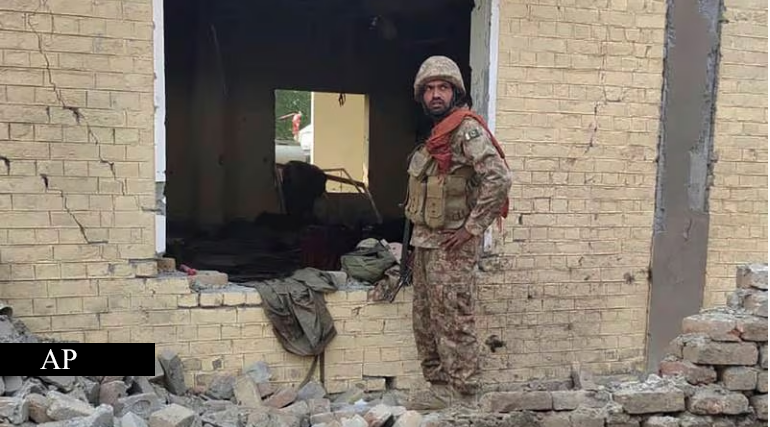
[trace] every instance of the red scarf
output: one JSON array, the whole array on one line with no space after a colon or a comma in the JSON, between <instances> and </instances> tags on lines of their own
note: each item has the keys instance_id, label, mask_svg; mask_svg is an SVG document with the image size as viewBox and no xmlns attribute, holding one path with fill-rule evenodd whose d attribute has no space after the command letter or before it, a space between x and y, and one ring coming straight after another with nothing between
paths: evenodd
<instances>
[{"instance_id":1,"label":"red scarf","mask_svg":"<svg viewBox=\"0 0 770 427\"><path fill-rule=\"evenodd\" d=\"M440 174L444 174L448 173L451 166L452 153L451 150L451 135L460 125L464 119L468 117L472 118L481 124L490 136L492 142L507 168L509 168L506 160L504 151L488 127L484 119L480 116L467 108L460 108L451 113L441 121L433 127L431 134L427 141L426 147L428 151L437 163L438 169ZM501 218L507 218L509 207L509 198L506 197L501 213Z\"/></svg>"}]
</instances>

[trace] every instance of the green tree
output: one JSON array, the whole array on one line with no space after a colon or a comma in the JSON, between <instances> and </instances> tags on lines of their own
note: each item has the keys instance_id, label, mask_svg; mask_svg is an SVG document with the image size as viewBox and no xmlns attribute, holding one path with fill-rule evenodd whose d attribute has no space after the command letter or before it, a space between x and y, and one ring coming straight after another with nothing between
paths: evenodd
<instances>
[{"instance_id":1,"label":"green tree","mask_svg":"<svg viewBox=\"0 0 770 427\"><path fill-rule=\"evenodd\" d=\"M292 128L292 122L290 118L282 120L278 120L279 117L301 111L302 117L300 129L311 123L311 92L291 90L275 90L275 118L276 116L275 131L276 139L283 140L289 140L293 139Z\"/></svg>"}]
</instances>

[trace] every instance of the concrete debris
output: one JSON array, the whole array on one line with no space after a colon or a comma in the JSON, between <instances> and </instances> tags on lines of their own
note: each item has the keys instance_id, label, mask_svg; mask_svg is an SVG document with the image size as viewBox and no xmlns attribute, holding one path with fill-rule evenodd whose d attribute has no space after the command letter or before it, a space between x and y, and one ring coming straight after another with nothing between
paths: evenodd
<instances>
[{"instance_id":1,"label":"concrete debris","mask_svg":"<svg viewBox=\"0 0 770 427\"><path fill-rule=\"evenodd\" d=\"M317 413L310 416L310 421L312 425L324 424L328 424L336 420L335 414L331 412L325 412L321 413Z\"/></svg>"},{"instance_id":2,"label":"concrete debris","mask_svg":"<svg viewBox=\"0 0 770 427\"><path fill-rule=\"evenodd\" d=\"M364 419L367 423L369 427L382 427L386 425L393 417L393 412L391 408L386 405L381 404L374 407L368 411L364 417Z\"/></svg>"},{"instance_id":3,"label":"concrete debris","mask_svg":"<svg viewBox=\"0 0 770 427\"><path fill-rule=\"evenodd\" d=\"M736 275L736 283L739 288L754 288L764 290L768 289L768 264L749 264L747 265L739 266Z\"/></svg>"},{"instance_id":4,"label":"concrete debris","mask_svg":"<svg viewBox=\"0 0 770 427\"><path fill-rule=\"evenodd\" d=\"M413 411L407 411L398 417L398 418L393 427L420 427L423 419L423 416L419 412Z\"/></svg>"},{"instance_id":5,"label":"concrete debris","mask_svg":"<svg viewBox=\"0 0 770 427\"><path fill-rule=\"evenodd\" d=\"M100 400L101 384L98 382L88 378L84 377L77 377L76 382L75 389L82 390L88 402L94 405L98 405Z\"/></svg>"},{"instance_id":6,"label":"concrete debris","mask_svg":"<svg viewBox=\"0 0 770 427\"><path fill-rule=\"evenodd\" d=\"M277 389L275 385L271 383L258 383L257 386L258 391L262 399L264 399L269 396L275 393L276 389Z\"/></svg>"},{"instance_id":7,"label":"concrete debris","mask_svg":"<svg viewBox=\"0 0 770 427\"><path fill-rule=\"evenodd\" d=\"M121 380L117 381L112 381L102 384L99 390L99 403L114 406L120 398L126 397L128 392L128 385Z\"/></svg>"},{"instance_id":8,"label":"concrete debris","mask_svg":"<svg viewBox=\"0 0 770 427\"><path fill-rule=\"evenodd\" d=\"M154 376L148 379L151 381L157 381L155 382L162 380L164 376L164 371L163 367L160 362L159 358L156 357L155 360Z\"/></svg>"},{"instance_id":9,"label":"concrete debris","mask_svg":"<svg viewBox=\"0 0 770 427\"><path fill-rule=\"evenodd\" d=\"M80 417L86 417L93 414L94 408L87 403L56 391L50 391L46 396L51 403L46 412L51 419L57 421L62 421Z\"/></svg>"},{"instance_id":10,"label":"concrete debris","mask_svg":"<svg viewBox=\"0 0 770 427\"><path fill-rule=\"evenodd\" d=\"M240 405L247 407L259 407L262 403L262 398L258 389L258 386L250 376L246 375L238 377L234 385L234 395L236 402Z\"/></svg>"},{"instance_id":11,"label":"concrete debris","mask_svg":"<svg viewBox=\"0 0 770 427\"><path fill-rule=\"evenodd\" d=\"M164 405L156 393L142 393L119 399L114 406L116 416L122 417L129 413L132 413L144 419L149 419L150 415L154 412L161 409Z\"/></svg>"},{"instance_id":12,"label":"concrete debris","mask_svg":"<svg viewBox=\"0 0 770 427\"><path fill-rule=\"evenodd\" d=\"M196 426L201 422L197 414L191 410L182 406L176 404L172 404L160 410L153 413L149 419L149 427L191 427Z\"/></svg>"},{"instance_id":13,"label":"concrete debris","mask_svg":"<svg viewBox=\"0 0 770 427\"><path fill-rule=\"evenodd\" d=\"M292 404L281 409L281 412L293 415L299 417L303 417L309 413L309 404L305 401L299 401Z\"/></svg>"},{"instance_id":14,"label":"concrete debris","mask_svg":"<svg viewBox=\"0 0 770 427\"><path fill-rule=\"evenodd\" d=\"M28 394L25 399L29 404L29 419L36 423L40 424L53 421L47 414L47 411L50 406L50 400L41 394Z\"/></svg>"},{"instance_id":15,"label":"concrete debris","mask_svg":"<svg viewBox=\"0 0 770 427\"><path fill-rule=\"evenodd\" d=\"M135 378L131 390L131 394L135 394L154 393L155 391L151 383L150 382L149 377L140 376Z\"/></svg>"},{"instance_id":16,"label":"concrete debris","mask_svg":"<svg viewBox=\"0 0 770 427\"><path fill-rule=\"evenodd\" d=\"M23 384L23 380L21 376L3 376L2 379L4 384L5 392L6 394L11 395L15 393L21 389Z\"/></svg>"},{"instance_id":17,"label":"concrete debris","mask_svg":"<svg viewBox=\"0 0 770 427\"><path fill-rule=\"evenodd\" d=\"M202 420L204 423L213 427L239 427L240 423L240 413L238 407L233 406L224 410L207 413L202 416Z\"/></svg>"},{"instance_id":18,"label":"concrete debris","mask_svg":"<svg viewBox=\"0 0 770 427\"><path fill-rule=\"evenodd\" d=\"M94 409L91 415L84 417L79 417L61 421L56 421L40 424L38 426L49 427L114 427L114 419L112 409L109 405L101 405Z\"/></svg>"},{"instance_id":19,"label":"concrete debris","mask_svg":"<svg viewBox=\"0 0 770 427\"><path fill-rule=\"evenodd\" d=\"M264 408L264 409L251 412L247 418L247 425L251 427L301 427L302 423L300 419L289 414L285 414L275 410L274 408Z\"/></svg>"},{"instance_id":20,"label":"concrete debris","mask_svg":"<svg viewBox=\"0 0 770 427\"><path fill-rule=\"evenodd\" d=\"M289 405L295 401L297 397L297 392L295 388L291 387L284 387L264 401L265 405L280 409L285 407Z\"/></svg>"},{"instance_id":21,"label":"concrete debris","mask_svg":"<svg viewBox=\"0 0 770 427\"><path fill-rule=\"evenodd\" d=\"M234 395L234 388L236 377L230 374L222 374L214 376L206 391L206 394L214 399L227 400L231 399Z\"/></svg>"},{"instance_id":22,"label":"concrete debris","mask_svg":"<svg viewBox=\"0 0 770 427\"><path fill-rule=\"evenodd\" d=\"M0 316L0 343L45 343L64 342L38 336L31 334L25 325L19 319L13 319L10 315L4 314Z\"/></svg>"},{"instance_id":23,"label":"concrete debris","mask_svg":"<svg viewBox=\"0 0 770 427\"><path fill-rule=\"evenodd\" d=\"M321 399L326 396L327 392L323 385L316 381L310 381L298 390L297 395L297 400L304 401L315 399Z\"/></svg>"},{"instance_id":24,"label":"concrete debris","mask_svg":"<svg viewBox=\"0 0 770 427\"><path fill-rule=\"evenodd\" d=\"M17 425L26 422L29 416L29 403L24 399L16 397L0 397L0 421L5 421Z\"/></svg>"},{"instance_id":25,"label":"concrete debris","mask_svg":"<svg viewBox=\"0 0 770 427\"><path fill-rule=\"evenodd\" d=\"M75 381L75 376L42 376L37 377L45 383L53 385L59 389L65 391L71 391Z\"/></svg>"},{"instance_id":26,"label":"concrete debris","mask_svg":"<svg viewBox=\"0 0 770 427\"><path fill-rule=\"evenodd\" d=\"M124 415L120 418L120 427L148 427L147 421L141 417L133 412L129 412Z\"/></svg>"},{"instance_id":27,"label":"concrete debris","mask_svg":"<svg viewBox=\"0 0 770 427\"><path fill-rule=\"evenodd\" d=\"M272 374L269 365L263 361L259 361L252 364L244 369L244 373L252 378L255 383L265 383L269 382L272 378Z\"/></svg>"},{"instance_id":28,"label":"concrete debris","mask_svg":"<svg viewBox=\"0 0 770 427\"><path fill-rule=\"evenodd\" d=\"M359 415L355 415L354 417L348 418L342 420L342 427L368 427L368 423L364 418Z\"/></svg>"},{"instance_id":29,"label":"concrete debris","mask_svg":"<svg viewBox=\"0 0 770 427\"><path fill-rule=\"evenodd\" d=\"M307 401L309 409L308 410L310 414L326 413L331 412L331 402L327 399L311 399Z\"/></svg>"},{"instance_id":30,"label":"concrete debris","mask_svg":"<svg viewBox=\"0 0 770 427\"><path fill-rule=\"evenodd\" d=\"M164 374L164 381L167 389L174 394L181 395L185 393L187 389L185 382L182 362L178 355L174 352L169 350L164 350L158 355L158 359Z\"/></svg>"},{"instance_id":31,"label":"concrete debris","mask_svg":"<svg viewBox=\"0 0 770 427\"><path fill-rule=\"evenodd\" d=\"M354 387L344 392L338 396L332 401L335 403L339 403L352 404L361 399L364 395L364 390L357 387Z\"/></svg>"}]
</instances>

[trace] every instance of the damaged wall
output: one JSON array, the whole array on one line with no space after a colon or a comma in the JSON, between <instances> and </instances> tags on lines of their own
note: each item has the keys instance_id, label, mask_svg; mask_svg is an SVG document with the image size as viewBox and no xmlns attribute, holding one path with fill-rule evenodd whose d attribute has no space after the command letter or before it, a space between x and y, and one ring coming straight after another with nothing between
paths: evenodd
<instances>
[{"instance_id":1,"label":"damaged wall","mask_svg":"<svg viewBox=\"0 0 770 427\"><path fill-rule=\"evenodd\" d=\"M661 74L666 7L664 1L588 2L566 5L500 2L497 134L509 156L514 182L511 192L511 217L506 224L503 253L508 256L489 265L495 270L479 289L482 340L495 333L506 345L486 359L485 374L490 381L514 381L537 377L568 378L570 362L577 361L595 373L626 373L643 370L649 285L647 281L654 206L655 163L660 101Z\"/></svg>"},{"instance_id":2,"label":"damaged wall","mask_svg":"<svg viewBox=\"0 0 770 427\"><path fill-rule=\"evenodd\" d=\"M725 0L721 33L721 55L717 88L717 102L715 111L713 181L709 197L710 217L706 284L703 301L704 306L721 305L730 289L727 283L734 273L734 264L744 261L767 262L768 221L767 210L768 154L767 89L768 44L767 39L767 3L758 1Z\"/></svg>"},{"instance_id":3,"label":"damaged wall","mask_svg":"<svg viewBox=\"0 0 770 427\"><path fill-rule=\"evenodd\" d=\"M168 172L167 194L171 221L192 221L204 225L215 225L231 219L252 219L264 211L276 212L278 208L273 179L274 147L273 90L277 88L367 94L369 99L370 177L371 191L383 214L397 217L405 183L404 159L415 143L416 116L411 94L412 79L420 61L427 55L421 47L413 48L406 56L399 44L379 41L375 31L367 30L368 21L365 15L337 14L324 10L315 12L328 14L329 24L310 24L314 13L287 6L278 6L269 14L255 14L255 6L246 3L214 4L199 0L200 15L191 13L187 2L167 1L168 16L173 16L166 38L168 50L174 52L167 62L168 85L177 85L178 90L169 91ZM460 30L442 43L458 61L467 63L468 41L464 35L469 27L468 13L455 19ZM408 25L403 23L399 37L409 39L409 34L403 34ZM193 31L197 36L194 46L190 47Z\"/></svg>"},{"instance_id":4,"label":"damaged wall","mask_svg":"<svg viewBox=\"0 0 770 427\"><path fill-rule=\"evenodd\" d=\"M154 179L152 6L150 1L96 3L86 0L74 0L61 3L6 3L2 5L2 89L0 93L0 267L0 298L4 298L10 285L22 290L21 312L63 316L67 325L86 328L98 326L96 309L107 309L109 303L95 291L98 279L132 277L143 268L140 260L154 257L155 187ZM51 317L41 323L51 324Z\"/></svg>"}]
</instances>

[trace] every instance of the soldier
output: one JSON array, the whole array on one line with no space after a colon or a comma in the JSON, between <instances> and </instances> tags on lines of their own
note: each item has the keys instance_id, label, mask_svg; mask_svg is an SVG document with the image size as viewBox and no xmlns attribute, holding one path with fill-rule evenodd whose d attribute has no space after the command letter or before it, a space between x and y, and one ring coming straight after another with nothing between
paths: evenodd
<instances>
[{"instance_id":1,"label":"soldier","mask_svg":"<svg viewBox=\"0 0 770 427\"><path fill-rule=\"evenodd\" d=\"M414 84L414 96L435 124L426 143L418 147L411 156L408 172L409 178L406 216L414 225L411 243L415 248L413 271L413 328L424 377L431 385L427 390L415 390L410 399L410 406L416 409L440 409L457 400L466 401L479 391L479 354L475 324L475 276L483 232L496 220L507 215L511 176L502 150L482 118L470 110L468 99L459 68L450 58L435 55L427 59L419 69Z\"/></svg>"}]
</instances>

